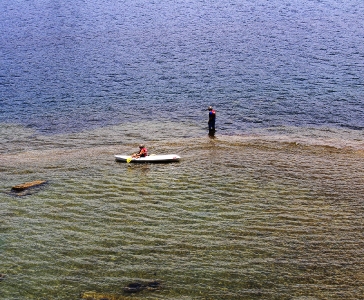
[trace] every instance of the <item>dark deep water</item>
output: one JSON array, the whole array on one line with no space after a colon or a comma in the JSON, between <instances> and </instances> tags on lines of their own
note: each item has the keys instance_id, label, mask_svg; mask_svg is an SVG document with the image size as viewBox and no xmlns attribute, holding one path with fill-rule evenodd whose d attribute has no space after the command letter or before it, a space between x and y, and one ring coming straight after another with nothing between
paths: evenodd
<instances>
[{"instance_id":1,"label":"dark deep water","mask_svg":"<svg viewBox=\"0 0 364 300\"><path fill-rule=\"evenodd\" d=\"M185 121L200 125L202 111L211 103L219 113L219 126L224 134L240 133L252 128L262 128L279 126L347 128L361 130L364 126L363 92L364 88L364 5L362 1L343 2L338 0L318 1L195 1L157 1L2 1L0 23L2 33L0 81L1 109L0 122L21 124L42 133L77 132L82 130L133 121L166 119L178 122Z\"/></svg>"}]
</instances>

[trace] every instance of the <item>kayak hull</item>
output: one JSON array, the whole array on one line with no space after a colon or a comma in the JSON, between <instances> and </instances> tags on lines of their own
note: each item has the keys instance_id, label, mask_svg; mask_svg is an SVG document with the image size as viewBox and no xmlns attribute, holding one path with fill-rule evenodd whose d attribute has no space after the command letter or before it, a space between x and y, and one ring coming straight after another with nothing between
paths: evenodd
<instances>
[{"instance_id":1,"label":"kayak hull","mask_svg":"<svg viewBox=\"0 0 364 300\"><path fill-rule=\"evenodd\" d=\"M175 154L170 154L166 155L152 155L145 157L135 158L131 158L131 156L123 155L115 155L115 160L118 162L142 163L164 163L177 162L179 161L181 157Z\"/></svg>"}]
</instances>

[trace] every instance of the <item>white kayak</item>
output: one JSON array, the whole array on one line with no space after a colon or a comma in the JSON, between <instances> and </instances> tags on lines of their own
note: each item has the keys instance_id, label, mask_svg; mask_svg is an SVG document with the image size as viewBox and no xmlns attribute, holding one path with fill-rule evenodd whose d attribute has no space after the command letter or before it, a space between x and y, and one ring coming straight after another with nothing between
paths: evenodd
<instances>
[{"instance_id":1,"label":"white kayak","mask_svg":"<svg viewBox=\"0 0 364 300\"><path fill-rule=\"evenodd\" d=\"M166 155L150 155L145 157L135 158L130 157L132 156L122 155L115 155L115 160L119 162L141 163L160 163L177 162L179 161L181 157L175 154L170 154Z\"/></svg>"}]
</instances>

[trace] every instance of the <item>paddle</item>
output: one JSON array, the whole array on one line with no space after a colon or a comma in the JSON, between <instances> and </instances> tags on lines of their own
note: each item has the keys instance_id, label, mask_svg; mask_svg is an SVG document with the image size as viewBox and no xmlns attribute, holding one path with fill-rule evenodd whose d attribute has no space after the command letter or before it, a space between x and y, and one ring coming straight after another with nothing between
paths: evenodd
<instances>
[{"instance_id":1,"label":"paddle","mask_svg":"<svg viewBox=\"0 0 364 300\"><path fill-rule=\"evenodd\" d=\"M126 161L128 163L130 163L132 159L132 157L128 157Z\"/></svg>"}]
</instances>

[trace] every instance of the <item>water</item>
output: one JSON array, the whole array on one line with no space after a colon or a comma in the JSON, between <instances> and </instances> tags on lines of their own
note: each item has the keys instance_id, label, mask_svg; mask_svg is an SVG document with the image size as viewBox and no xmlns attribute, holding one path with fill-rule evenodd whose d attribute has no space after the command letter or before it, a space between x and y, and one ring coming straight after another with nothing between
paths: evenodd
<instances>
[{"instance_id":1,"label":"water","mask_svg":"<svg viewBox=\"0 0 364 300\"><path fill-rule=\"evenodd\" d=\"M72 132L135 120L167 118L176 121L187 120L201 125L202 109L211 104L219 111L219 128L227 133L243 132L247 129L287 125L300 126L321 126L363 129L363 107L361 99L363 90L363 8L362 1L353 1L344 5L339 1L261 1L228 2L181 1L168 5L159 1L113 1L106 3L102 1L68 1L61 3L54 1L3 1L1 7L2 47L1 90L2 100L1 121L20 123L43 133Z\"/></svg>"},{"instance_id":2,"label":"water","mask_svg":"<svg viewBox=\"0 0 364 300\"><path fill-rule=\"evenodd\" d=\"M363 249L364 107L363 103L364 5L360 0L347 3L337 0L315 1L174 1L169 3L158 1L5 1L0 2L0 24L2 35L0 46L0 273L7 275L0 283L0 299L67 299L94 298L125 299L123 287L132 282L157 280L163 283L159 291L144 290L131 298L141 299L360 299L364 297ZM176 153L182 156L180 164L138 165L116 163L112 155L132 153L140 142L145 142L151 154ZM23 196L13 195L10 191L13 185L39 179L49 180L46 185ZM217 112L217 132L214 139L207 136L207 105L213 105Z\"/></svg>"}]
</instances>

